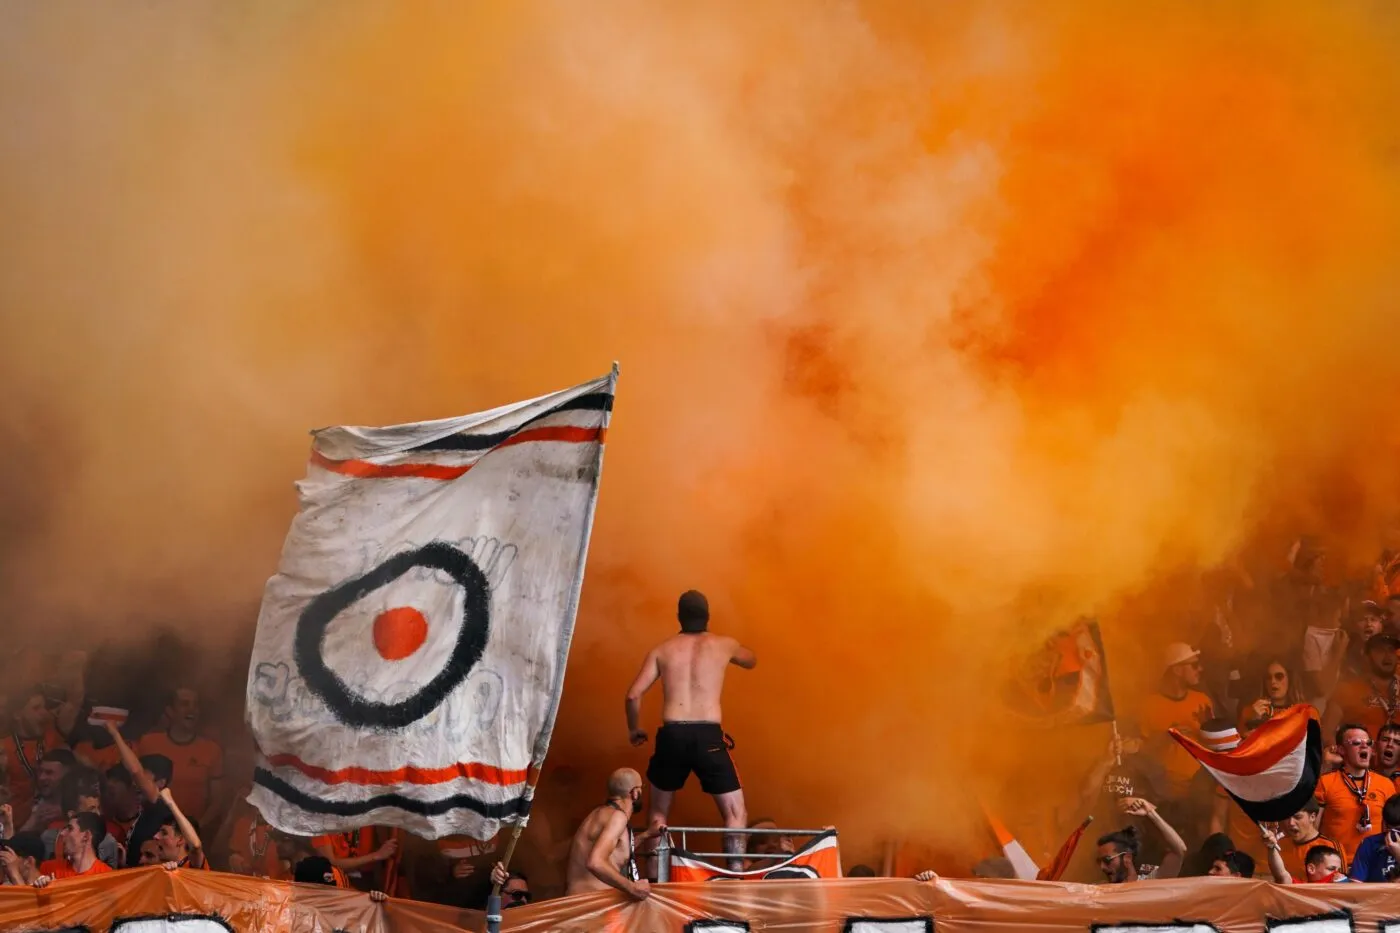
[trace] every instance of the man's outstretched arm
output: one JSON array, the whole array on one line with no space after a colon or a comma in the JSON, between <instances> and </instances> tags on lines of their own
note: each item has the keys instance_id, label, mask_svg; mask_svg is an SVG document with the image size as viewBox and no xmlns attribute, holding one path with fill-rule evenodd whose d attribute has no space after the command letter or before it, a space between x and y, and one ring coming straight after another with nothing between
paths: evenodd
<instances>
[{"instance_id":1,"label":"man's outstretched arm","mask_svg":"<svg viewBox=\"0 0 1400 933\"><path fill-rule=\"evenodd\" d=\"M735 645L731 656L730 663L743 669L750 670L754 669L757 663L756 654L750 649L735 641Z\"/></svg>"},{"instance_id":2,"label":"man's outstretched arm","mask_svg":"<svg viewBox=\"0 0 1400 933\"><path fill-rule=\"evenodd\" d=\"M659 661L655 651L651 651L647 655L639 672L628 691L625 702L625 707L630 740L633 745L641 745L647 741L647 733L640 728L641 701L644 695L660 677Z\"/></svg>"}]
</instances>

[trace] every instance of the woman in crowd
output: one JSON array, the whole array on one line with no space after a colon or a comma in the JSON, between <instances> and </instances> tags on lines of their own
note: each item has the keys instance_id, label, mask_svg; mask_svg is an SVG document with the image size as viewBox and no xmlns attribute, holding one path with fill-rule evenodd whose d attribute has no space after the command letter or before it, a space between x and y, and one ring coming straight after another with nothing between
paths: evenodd
<instances>
[{"instance_id":1,"label":"woman in crowd","mask_svg":"<svg viewBox=\"0 0 1400 933\"><path fill-rule=\"evenodd\" d=\"M1301 685L1293 671L1283 659L1275 657L1266 661L1262 667L1259 685L1254 699L1241 705L1238 726L1241 735L1246 736L1262 724L1293 705L1305 703Z\"/></svg>"}]
</instances>

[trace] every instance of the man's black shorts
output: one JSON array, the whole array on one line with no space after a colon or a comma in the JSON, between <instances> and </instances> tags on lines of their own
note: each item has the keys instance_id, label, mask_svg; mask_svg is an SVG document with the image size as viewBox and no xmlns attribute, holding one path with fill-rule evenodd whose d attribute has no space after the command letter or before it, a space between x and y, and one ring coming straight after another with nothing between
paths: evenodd
<instances>
[{"instance_id":1,"label":"man's black shorts","mask_svg":"<svg viewBox=\"0 0 1400 933\"><path fill-rule=\"evenodd\" d=\"M702 790L712 796L741 790L741 783L730 753L732 742L717 722L668 722L657 732L655 749L647 770L647 778L658 790L674 792L682 788L692 771L698 776Z\"/></svg>"}]
</instances>

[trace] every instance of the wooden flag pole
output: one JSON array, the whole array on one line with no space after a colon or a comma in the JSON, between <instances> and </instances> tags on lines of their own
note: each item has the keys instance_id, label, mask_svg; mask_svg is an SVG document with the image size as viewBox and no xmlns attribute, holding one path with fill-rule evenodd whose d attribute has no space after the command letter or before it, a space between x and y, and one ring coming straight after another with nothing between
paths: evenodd
<instances>
[{"instance_id":1,"label":"wooden flag pole","mask_svg":"<svg viewBox=\"0 0 1400 933\"><path fill-rule=\"evenodd\" d=\"M398 869L402 860L402 846L400 838L400 832L398 828L391 828L390 839L400 843L395 852L385 864L385 888L384 893L388 896L392 897L396 896L398 877Z\"/></svg>"},{"instance_id":2,"label":"wooden flag pole","mask_svg":"<svg viewBox=\"0 0 1400 933\"><path fill-rule=\"evenodd\" d=\"M486 933L499 933L502 919L501 912L501 892L504 884L493 882L492 891L488 898L486 914ZM514 827L505 849L500 860L501 865L507 872L517 844L529 818Z\"/></svg>"}]
</instances>

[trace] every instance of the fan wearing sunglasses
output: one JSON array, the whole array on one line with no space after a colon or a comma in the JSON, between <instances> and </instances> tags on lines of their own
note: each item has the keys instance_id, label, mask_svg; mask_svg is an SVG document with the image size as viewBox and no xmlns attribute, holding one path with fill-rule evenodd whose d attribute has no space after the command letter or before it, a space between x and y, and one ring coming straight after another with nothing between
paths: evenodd
<instances>
[{"instance_id":1,"label":"fan wearing sunglasses","mask_svg":"<svg viewBox=\"0 0 1400 933\"><path fill-rule=\"evenodd\" d=\"M1354 853L1364 838L1377 832L1381 821L1383 803L1396 793L1396 787L1390 779L1370 770L1374 745L1365 727L1355 723L1346 723L1339 727L1336 736L1342 763L1340 769L1323 774L1317 784L1314 796L1323 807L1320 829L1323 834L1339 843L1344 862Z\"/></svg>"},{"instance_id":2,"label":"fan wearing sunglasses","mask_svg":"<svg viewBox=\"0 0 1400 933\"><path fill-rule=\"evenodd\" d=\"M1202 723L1214 717L1212 701L1198 689L1202 680L1200 652L1183 643L1175 643L1168 646L1163 658L1161 682L1156 692L1144 699L1139 710L1138 724L1146 743L1146 754L1160 763L1165 773L1165 785L1161 803L1165 806L1185 800L1190 794L1193 779L1199 768L1195 759L1170 737L1168 730L1174 728L1193 739L1199 740Z\"/></svg>"},{"instance_id":3,"label":"fan wearing sunglasses","mask_svg":"<svg viewBox=\"0 0 1400 933\"><path fill-rule=\"evenodd\" d=\"M1292 671L1281 659L1275 658L1269 660L1263 667L1257 697L1253 702L1241 707L1238 726L1242 736L1246 736L1265 722L1292 706L1305 703L1301 684Z\"/></svg>"},{"instance_id":4,"label":"fan wearing sunglasses","mask_svg":"<svg viewBox=\"0 0 1400 933\"><path fill-rule=\"evenodd\" d=\"M491 879L494 884L501 884L502 907L506 909L528 905L532 900L528 879L523 873L512 870L508 872L501 863L497 862L492 870Z\"/></svg>"},{"instance_id":5,"label":"fan wearing sunglasses","mask_svg":"<svg viewBox=\"0 0 1400 933\"><path fill-rule=\"evenodd\" d=\"M1124 798L1119 804L1119 809L1125 814L1144 818L1154 825L1166 843L1168 850L1160 866L1138 865L1141 843L1136 827L1130 826L1098 838L1098 865L1108 884L1119 884L1151 879L1165 879L1178 877L1188 847L1181 837L1162 817L1151 803L1141 798Z\"/></svg>"}]
</instances>

